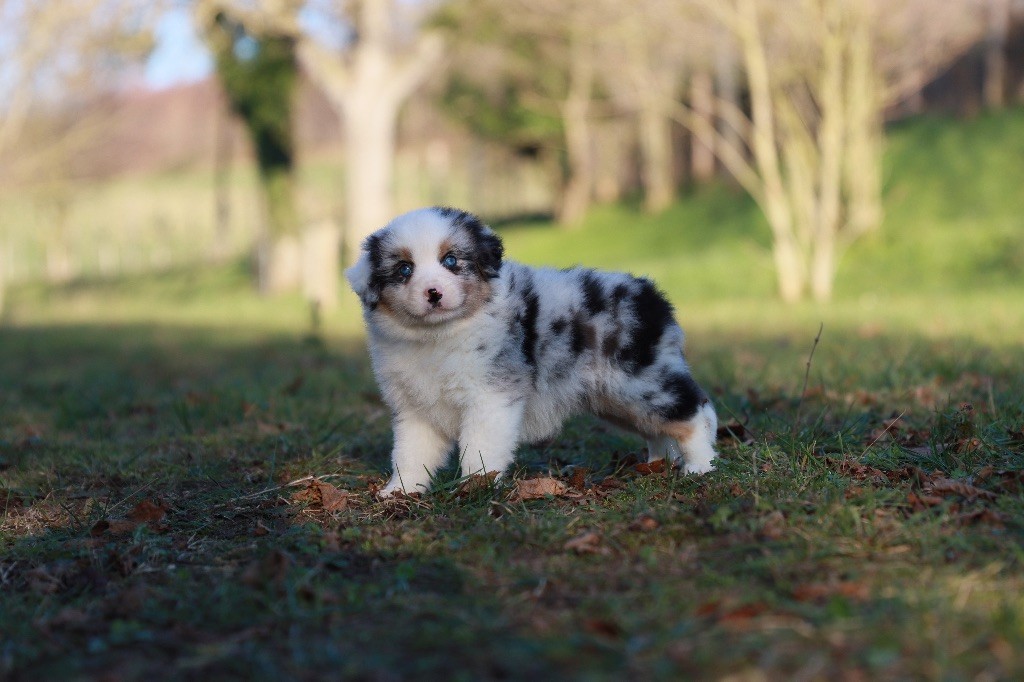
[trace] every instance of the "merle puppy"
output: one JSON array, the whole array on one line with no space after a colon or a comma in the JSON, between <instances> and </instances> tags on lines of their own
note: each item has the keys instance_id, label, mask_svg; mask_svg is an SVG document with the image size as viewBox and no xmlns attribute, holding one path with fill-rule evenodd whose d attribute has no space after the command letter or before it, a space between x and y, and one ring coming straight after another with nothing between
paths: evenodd
<instances>
[{"instance_id":1,"label":"merle puppy","mask_svg":"<svg viewBox=\"0 0 1024 682\"><path fill-rule=\"evenodd\" d=\"M707 396L692 377L682 351L683 332L674 319L672 307L649 280L622 273L606 273L583 268L559 269L535 268L504 260L501 240L476 217L462 210L434 207L403 214L365 240L359 261L345 273L361 300L375 375L394 417L393 475L380 494L425 490L456 444L463 475L506 470L518 445L555 436L568 416L587 411L647 438L650 460L668 457L687 473L700 474L713 469L717 416Z\"/></svg>"}]
</instances>

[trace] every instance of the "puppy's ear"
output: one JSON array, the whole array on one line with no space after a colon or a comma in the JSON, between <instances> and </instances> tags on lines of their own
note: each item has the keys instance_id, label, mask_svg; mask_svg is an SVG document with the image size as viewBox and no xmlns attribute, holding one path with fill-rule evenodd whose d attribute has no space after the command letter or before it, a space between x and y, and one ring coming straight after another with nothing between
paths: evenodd
<instances>
[{"instance_id":1,"label":"puppy's ear","mask_svg":"<svg viewBox=\"0 0 1024 682\"><path fill-rule=\"evenodd\" d=\"M502 263L503 251L503 245L499 237L486 226L477 237L477 264L481 275L488 280L497 277Z\"/></svg>"},{"instance_id":2,"label":"puppy's ear","mask_svg":"<svg viewBox=\"0 0 1024 682\"><path fill-rule=\"evenodd\" d=\"M357 294L364 305L372 309L379 303L380 293L378 287L374 286L373 279L374 270L372 254L377 245L376 234L365 241L362 247L360 256L356 263L345 270L345 276L353 290Z\"/></svg>"}]
</instances>

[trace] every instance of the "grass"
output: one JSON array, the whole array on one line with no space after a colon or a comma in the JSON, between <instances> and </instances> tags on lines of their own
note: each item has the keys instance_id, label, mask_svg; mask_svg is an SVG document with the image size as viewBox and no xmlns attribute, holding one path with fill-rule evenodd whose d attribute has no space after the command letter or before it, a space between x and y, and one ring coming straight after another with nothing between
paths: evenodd
<instances>
[{"instance_id":1,"label":"grass","mask_svg":"<svg viewBox=\"0 0 1024 682\"><path fill-rule=\"evenodd\" d=\"M1024 300L1013 253L993 262L987 239L1020 238L1006 223L1020 198L987 191L962 159L942 165L940 151L991 146L992 183L1016 170L991 131L1021 130L1020 114L958 126L932 121L897 132L892 149L886 229L844 259L835 303L786 307L774 302L766 246L749 202L720 187L648 219L621 207L597 210L581 232L565 233L522 224L504 228L508 253L529 262L579 262L655 275L679 308L695 373L714 395L723 425L719 470L697 480L636 465L643 443L589 418L574 419L555 442L522 450L512 484L464 486L448 471L431 496L381 504L371 494L387 472L389 417L376 392L351 298L314 330L299 299L259 300L249 294L246 268L187 269L146 277L14 289L0 340L0 673L5 679L180 678L524 679L839 678L1016 679L1024 673L1024 434ZM517 501L515 480L551 476L563 482L566 494ZM310 475L349 494L332 507L307 489ZM935 173L958 183L952 202Z\"/></svg>"}]
</instances>

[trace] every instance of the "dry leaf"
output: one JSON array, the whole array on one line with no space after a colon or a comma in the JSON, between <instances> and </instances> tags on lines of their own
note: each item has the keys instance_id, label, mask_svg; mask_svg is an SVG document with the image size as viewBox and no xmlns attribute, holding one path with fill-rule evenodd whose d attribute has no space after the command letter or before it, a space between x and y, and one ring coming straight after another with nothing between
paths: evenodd
<instances>
[{"instance_id":1,"label":"dry leaf","mask_svg":"<svg viewBox=\"0 0 1024 682\"><path fill-rule=\"evenodd\" d=\"M515 489L510 499L512 501L521 501L544 498L550 496L564 496L570 491L562 481L549 477L538 478L517 480Z\"/></svg>"},{"instance_id":2,"label":"dry leaf","mask_svg":"<svg viewBox=\"0 0 1024 682\"><path fill-rule=\"evenodd\" d=\"M166 516L167 508L162 502L155 502L147 499L139 502L128 514L128 519L137 523L157 522L161 520Z\"/></svg>"},{"instance_id":3,"label":"dry leaf","mask_svg":"<svg viewBox=\"0 0 1024 682\"><path fill-rule=\"evenodd\" d=\"M660 474L666 471L666 459L659 459L644 463L643 462L636 464L635 469L641 475Z\"/></svg>"},{"instance_id":4,"label":"dry leaf","mask_svg":"<svg viewBox=\"0 0 1024 682\"><path fill-rule=\"evenodd\" d=\"M811 583L797 586L793 592L793 598L802 602L808 602L821 601L834 596L838 596L857 601L866 600L870 595L870 591L867 585L853 581L842 581L833 583Z\"/></svg>"},{"instance_id":5,"label":"dry leaf","mask_svg":"<svg viewBox=\"0 0 1024 682\"><path fill-rule=\"evenodd\" d=\"M498 475L499 471L493 471L486 474L478 474L470 476L464 481L460 485L457 491L458 497L464 497L482 490L490 489Z\"/></svg>"},{"instance_id":6,"label":"dry leaf","mask_svg":"<svg viewBox=\"0 0 1024 682\"><path fill-rule=\"evenodd\" d=\"M652 531L658 528L660 524L657 520L646 514L643 514L633 521L629 526L630 530L646 532Z\"/></svg>"},{"instance_id":7,"label":"dry leaf","mask_svg":"<svg viewBox=\"0 0 1024 682\"><path fill-rule=\"evenodd\" d=\"M313 479L306 488L292 495L292 500L296 502L304 502L315 507L322 507L324 511L332 512L341 511L347 508L349 491L338 489L330 483Z\"/></svg>"},{"instance_id":8,"label":"dry leaf","mask_svg":"<svg viewBox=\"0 0 1024 682\"><path fill-rule=\"evenodd\" d=\"M991 500L995 499L996 495L991 492L963 482L947 478L936 478L929 482L925 487L925 491L935 493L941 495L959 495L969 499L980 498Z\"/></svg>"},{"instance_id":9,"label":"dry leaf","mask_svg":"<svg viewBox=\"0 0 1024 682\"><path fill-rule=\"evenodd\" d=\"M571 474L569 482L569 486L578 490L584 490L586 486L586 477L591 473L589 469L585 467L576 467Z\"/></svg>"},{"instance_id":10,"label":"dry leaf","mask_svg":"<svg viewBox=\"0 0 1024 682\"><path fill-rule=\"evenodd\" d=\"M785 535L787 526L786 520L784 515L780 510L775 510L766 516L760 532L761 537L771 540L776 540L780 539Z\"/></svg>"},{"instance_id":11,"label":"dry leaf","mask_svg":"<svg viewBox=\"0 0 1024 682\"><path fill-rule=\"evenodd\" d=\"M286 576L291 566L291 558L285 553L279 550L274 550L254 561L245 568L240 577L241 582L250 587L259 587L271 582L280 584Z\"/></svg>"},{"instance_id":12,"label":"dry leaf","mask_svg":"<svg viewBox=\"0 0 1024 682\"><path fill-rule=\"evenodd\" d=\"M610 553L609 549L601 544L603 539L599 533L592 531L587 531L571 539L565 543L563 549L567 551L572 551L578 554L597 554L606 555Z\"/></svg>"}]
</instances>

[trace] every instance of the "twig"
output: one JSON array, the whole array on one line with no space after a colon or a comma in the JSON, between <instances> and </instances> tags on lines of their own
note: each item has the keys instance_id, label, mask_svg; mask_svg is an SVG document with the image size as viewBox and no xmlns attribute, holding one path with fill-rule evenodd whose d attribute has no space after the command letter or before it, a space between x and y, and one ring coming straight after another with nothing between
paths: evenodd
<instances>
[{"instance_id":1,"label":"twig","mask_svg":"<svg viewBox=\"0 0 1024 682\"><path fill-rule=\"evenodd\" d=\"M820 341L824 326L822 321L820 324L819 330L815 338L807 361L803 386L794 421L791 433L791 438L795 438L802 414L802 410L806 394L809 381L809 376L815 351Z\"/></svg>"},{"instance_id":2,"label":"twig","mask_svg":"<svg viewBox=\"0 0 1024 682\"><path fill-rule=\"evenodd\" d=\"M229 505L236 502L253 498L312 481L338 477L342 474L328 474L320 476L314 476L312 475L300 478L281 485L275 486L251 493L230 499L224 502L214 505L210 508L217 508Z\"/></svg>"},{"instance_id":3,"label":"twig","mask_svg":"<svg viewBox=\"0 0 1024 682\"><path fill-rule=\"evenodd\" d=\"M906 413L906 408L894 419L890 420L889 424L868 444L858 459L863 458L871 448L873 446L893 428L902 418Z\"/></svg>"}]
</instances>

